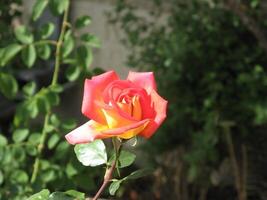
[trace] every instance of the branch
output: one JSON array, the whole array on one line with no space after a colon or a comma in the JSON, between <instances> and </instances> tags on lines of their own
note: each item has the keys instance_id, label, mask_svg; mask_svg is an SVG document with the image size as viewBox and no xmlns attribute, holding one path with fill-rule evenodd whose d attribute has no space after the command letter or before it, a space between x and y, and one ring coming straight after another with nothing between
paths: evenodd
<instances>
[{"instance_id":1,"label":"branch","mask_svg":"<svg viewBox=\"0 0 267 200\"><path fill-rule=\"evenodd\" d=\"M56 45L55 66L53 76L52 81L50 85L55 85L57 84L59 71L61 59L61 49L64 37L65 32L67 27L67 21L69 10L69 4L64 13L63 20L60 33L59 38L56 44ZM41 137L40 142L38 146L37 153L33 167L33 171L31 179L30 183L31 181L32 185L35 181L40 167L40 160L44 146L47 137L47 133L46 129L49 123L49 118L51 114L49 111L48 113L46 113L43 127Z\"/></svg>"}]
</instances>

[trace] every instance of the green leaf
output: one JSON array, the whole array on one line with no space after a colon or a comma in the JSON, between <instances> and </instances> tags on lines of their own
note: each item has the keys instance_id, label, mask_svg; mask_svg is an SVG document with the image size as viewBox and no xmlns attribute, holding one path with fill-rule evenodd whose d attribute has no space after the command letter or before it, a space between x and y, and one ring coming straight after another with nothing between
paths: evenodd
<instances>
[{"instance_id":1,"label":"green leaf","mask_svg":"<svg viewBox=\"0 0 267 200\"><path fill-rule=\"evenodd\" d=\"M121 168L126 167L130 165L135 161L136 155L130 152L122 150L120 154L118 162L118 166Z\"/></svg>"},{"instance_id":2,"label":"green leaf","mask_svg":"<svg viewBox=\"0 0 267 200\"><path fill-rule=\"evenodd\" d=\"M21 53L22 59L23 61L26 66L30 68L31 67L32 67L36 59L36 51L34 45L31 44L31 45L26 46L22 51L22 55Z\"/></svg>"},{"instance_id":3,"label":"green leaf","mask_svg":"<svg viewBox=\"0 0 267 200\"><path fill-rule=\"evenodd\" d=\"M63 91L64 89L62 85L56 84L55 85L51 85L49 88L52 92L59 93Z\"/></svg>"},{"instance_id":4,"label":"green leaf","mask_svg":"<svg viewBox=\"0 0 267 200\"><path fill-rule=\"evenodd\" d=\"M153 171L152 169L148 168L144 169L142 169L132 172L131 174L124 178L124 180L135 179L137 179L148 175L152 173Z\"/></svg>"},{"instance_id":5,"label":"green leaf","mask_svg":"<svg viewBox=\"0 0 267 200\"><path fill-rule=\"evenodd\" d=\"M42 172L40 175L43 182L47 183L52 181L55 180L56 177L55 170L50 168L50 169L43 171Z\"/></svg>"},{"instance_id":6,"label":"green leaf","mask_svg":"<svg viewBox=\"0 0 267 200\"><path fill-rule=\"evenodd\" d=\"M50 121L53 126L58 127L59 126L61 122L56 114L52 114L50 118Z\"/></svg>"},{"instance_id":7,"label":"green leaf","mask_svg":"<svg viewBox=\"0 0 267 200\"><path fill-rule=\"evenodd\" d=\"M130 152L122 150L120 153L120 155L118 161L118 166L119 168L123 168L129 166L135 161L136 155ZM109 161L109 165L110 164L115 160L115 153L113 153Z\"/></svg>"},{"instance_id":8,"label":"green leaf","mask_svg":"<svg viewBox=\"0 0 267 200\"><path fill-rule=\"evenodd\" d=\"M83 165L88 166L93 166L91 167L97 166L103 164L107 162L107 157L105 145L102 140L96 140L92 142L87 144L81 144L75 145L74 151L78 159Z\"/></svg>"},{"instance_id":9,"label":"green leaf","mask_svg":"<svg viewBox=\"0 0 267 200\"><path fill-rule=\"evenodd\" d=\"M74 167L71 162L69 162L66 167L65 171L68 177L70 178L77 174L78 174L78 170L75 168Z\"/></svg>"},{"instance_id":10,"label":"green leaf","mask_svg":"<svg viewBox=\"0 0 267 200\"><path fill-rule=\"evenodd\" d=\"M0 148L1 146L5 146L9 143L8 142L5 136L1 134L0 135Z\"/></svg>"},{"instance_id":11,"label":"green leaf","mask_svg":"<svg viewBox=\"0 0 267 200\"><path fill-rule=\"evenodd\" d=\"M36 45L37 53L38 55L41 59L46 60L50 57L51 53L51 49L49 45L47 44L42 44L37 46Z\"/></svg>"},{"instance_id":12,"label":"green leaf","mask_svg":"<svg viewBox=\"0 0 267 200\"><path fill-rule=\"evenodd\" d=\"M49 23L44 24L41 29L40 32L42 40L43 39L45 39L52 35L53 31L54 33L55 25L53 23L49 22Z\"/></svg>"},{"instance_id":13,"label":"green leaf","mask_svg":"<svg viewBox=\"0 0 267 200\"><path fill-rule=\"evenodd\" d=\"M69 1L70 0L51 0L50 3L50 4L52 11L55 15L59 15L63 13L66 9L68 7Z\"/></svg>"},{"instance_id":14,"label":"green leaf","mask_svg":"<svg viewBox=\"0 0 267 200\"><path fill-rule=\"evenodd\" d=\"M67 35L64 35L69 37L65 37L64 42L62 48L62 54L63 58L65 58L71 53L74 48L74 39L71 34Z\"/></svg>"},{"instance_id":15,"label":"green leaf","mask_svg":"<svg viewBox=\"0 0 267 200\"><path fill-rule=\"evenodd\" d=\"M39 192L29 197L27 200L47 200L49 196L50 193L48 189L44 189Z\"/></svg>"},{"instance_id":16,"label":"green leaf","mask_svg":"<svg viewBox=\"0 0 267 200\"><path fill-rule=\"evenodd\" d=\"M0 73L0 90L6 97L11 99L11 98L15 97L16 94L18 90L18 84L16 80L12 75L4 73Z\"/></svg>"},{"instance_id":17,"label":"green leaf","mask_svg":"<svg viewBox=\"0 0 267 200\"><path fill-rule=\"evenodd\" d=\"M65 192L64 193L70 196L75 197L75 200L84 200L85 198L85 194L81 192L74 190L69 190Z\"/></svg>"},{"instance_id":18,"label":"green leaf","mask_svg":"<svg viewBox=\"0 0 267 200\"><path fill-rule=\"evenodd\" d=\"M19 26L15 29L14 34L15 32L16 39L24 44L29 44L33 42L34 38L32 34L27 28L27 27L22 25L20 26Z\"/></svg>"},{"instance_id":19,"label":"green leaf","mask_svg":"<svg viewBox=\"0 0 267 200\"><path fill-rule=\"evenodd\" d=\"M86 43L86 44L90 46L99 48L101 45L100 40L94 35L88 33L84 33L86 34L81 35L80 39Z\"/></svg>"},{"instance_id":20,"label":"green leaf","mask_svg":"<svg viewBox=\"0 0 267 200\"><path fill-rule=\"evenodd\" d=\"M6 65L20 50L21 52L22 47L21 45L14 43L15 44L10 44L10 45L4 48L4 52L2 56L1 65L2 66Z\"/></svg>"},{"instance_id":21,"label":"green leaf","mask_svg":"<svg viewBox=\"0 0 267 200\"><path fill-rule=\"evenodd\" d=\"M36 0L36 1L33 8L32 17L33 21L35 21L40 17L44 10L47 6L49 1L47 0Z\"/></svg>"},{"instance_id":22,"label":"green leaf","mask_svg":"<svg viewBox=\"0 0 267 200\"><path fill-rule=\"evenodd\" d=\"M48 101L50 105L54 106L59 104L60 99L59 98L58 94L50 90L46 95Z\"/></svg>"},{"instance_id":23,"label":"green leaf","mask_svg":"<svg viewBox=\"0 0 267 200\"><path fill-rule=\"evenodd\" d=\"M91 22L91 17L86 15L87 16L82 16L77 19L75 23L75 27L79 29L80 28L86 27L85 26L90 24Z\"/></svg>"},{"instance_id":24,"label":"green leaf","mask_svg":"<svg viewBox=\"0 0 267 200\"><path fill-rule=\"evenodd\" d=\"M81 74L81 69L77 66L72 65L68 67L66 71L66 76L69 81L75 81L78 77L79 79L80 72Z\"/></svg>"},{"instance_id":25,"label":"green leaf","mask_svg":"<svg viewBox=\"0 0 267 200\"><path fill-rule=\"evenodd\" d=\"M26 139L29 133L29 130L27 129L18 129L16 130L15 130L12 136L13 141L16 143L22 142L22 141Z\"/></svg>"},{"instance_id":26,"label":"green leaf","mask_svg":"<svg viewBox=\"0 0 267 200\"><path fill-rule=\"evenodd\" d=\"M60 137L56 134L54 134L49 138L48 143L48 149L53 149L56 145L60 139Z\"/></svg>"},{"instance_id":27,"label":"green leaf","mask_svg":"<svg viewBox=\"0 0 267 200\"><path fill-rule=\"evenodd\" d=\"M91 65L93 57L91 48L90 48L86 46L80 46L77 50L77 55L78 63L83 67L87 69L87 67L89 67Z\"/></svg>"},{"instance_id":28,"label":"green leaf","mask_svg":"<svg viewBox=\"0 0 267 200\"><path fill-rule=\"evenodd\" d=\"M123 180L117 180L115 181L114 181L110 184L109 189L110 196L111 195L115 195L116 192L119 188L122 181Z\"/></svg>"},{"instance_id":29,"label":"green leaf","mask_svg":"<svg viewBox=\"0 0 267 200\"><path fill-rule=\"evenodd\" d=\"M4 176L1 170L0 171L0 186L4 181Z\"/></svg>"},{"instance_id":30,"label":"green leaf","mask_svg":"<svg viewBox=\"0 0 267 200\"><path fill-rule=\"evenodd\" d=\"M38 147L34 146L27 145L26 147L26 151L29 155L34 156L38 155L37 154L37 148Z\"/></svg>"},{"instance_id":31,"label":"green leaf","mask_svg":"<svg viewBox=\"0 0 267 200\"><path fill-rule=\"evenodd\" d=\"M62 128L66 130L67 131L71 130L77 126L77 125L76 121L72 119L69 119L65 121L62 123Z\"/></svg>"},{"instance_id":32,"label":"green leaf","mask_svg":"<svg viewBox=\"0 0 267 200\"><path fill-rule=\"evenodd\" d=\"M75 198L68 195L62 192L52 192L54 193L50 194L48 199L46 200L75 200Z\"/></svg>"},{"instance_id":33,"label":"green leaf","mask_svg":"<svg viewBox=\"0 0 267 200\"><path fill-rule=\"evenodd\" d=\"M38 115L39 111L38 105L36 99L33 98L26 102L25 106L28 113L27 113L32 119L36 117Z\"/></svg>"},{"instance_id":34,"label":"green leaf","mask_svg":"<svg viewBox=\"0 0 267 200\"><path fill-rule=\"evenodd\" d=\"M23 184L27 183L29 179L29 177L25 171L19 170L17 170L12 173L10 178L16 183Z\"/></svg>"},{"instance_id":35,"label":"green leaf","mask_svg":"<svg viewBox=\"0 0 267 200\"><path fill-rule=\"evenodd\" d=\"M36 89L36 83L35 82L32 82L28 83L22 87L24 88L22 89L24 94L27 96L31 96L35 93Z\"/></svg>"},{"instance_id":36,"label":"green leaf","mask_svg":"<svg viewBox=\"0 0 267 200\"><path fill-rule=\"evenodd\" d=\"M39 144L41 138L41 134L39 133L31 133L28 139L28 140L31 144L35 145Z\"/></svg>"}]
</instances>

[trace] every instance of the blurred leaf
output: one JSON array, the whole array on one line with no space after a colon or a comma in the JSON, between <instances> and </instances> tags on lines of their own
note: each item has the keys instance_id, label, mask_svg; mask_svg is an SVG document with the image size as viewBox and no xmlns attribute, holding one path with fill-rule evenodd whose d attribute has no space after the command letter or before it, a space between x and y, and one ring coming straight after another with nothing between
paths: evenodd
<instances>
[{"instance_id":1,"label":"blurred leaf","mask_svg":"<svg viewBox=\"0 0 267 200\"><path fill-rule=\"evenodd\" d=\"M116 180L112 182L109 187L109 191L110 195L115 195L116 192L119 188L122 181L123 180Z\"/></svg>"},{"instance_id":2,"label":"blurred leaf","mask_svg":"<svg viewBox=\"0 0 267 200\"><path fill-rule=\"evenodd\" d=\"M22 54L22 59L24 63L27 67L32 67L36 59L36 51L34 45L30 45L26 46L25 48L23 48L22 52L21 56Z\"/></svg>"},{"instance_id":3,"label":"blurred leaf","mask_svg":"<svg viewBox=\"0 0 267 200\"><path fill-rule=\"evenodd\" d=\"M120 155L118 161L118 166L119 168L123 168L128 166L132 164L135 161L136 155L130 152L122 150L120 153ZM110 166L111 164L115 159L115 154L113 153L109 161Z\"/></svg>"},{"instance_id":4,"label":"blurred leaf","mask_svg":"<svg viewBox=\"0 0 267 200\"><path fill-rule=\"evenodd\" d=\"M52 114L50 118L50 121L53 126L58 127L59 126L61 122L57 115L56 114Z\"/></svg>"},{"instance_id":5,"label":"blurred leaf","mask_svg":"<svg viewBox=\"0 0 267 200\"><path fill-rule=\"evenodd\" d=\"M27 145L26 147L26 151L29 155L34 156L38 155L37 154L37 148L38 147L34 146Z\"/></svg>"},{"instance_id":6,"label":"blurred leaf","mask_svg":"<svg viewBox=\"0 0 267 200\"><path fill-rule=\"evenodd\" d=\"M32 17L33 21L35 21L40 17L47 6L49 1L47 0L36 0L36 1L33 8L32 13Z\"/></svg>"},{"instance_id":7,"label":"blurred leaf","mask_svg":"<svg viewBox=\"0 0 267 200\"><path fill-rule=\"evenodd\" d=\"M70 0L50 0L50 5L54 14L59 15L63 13L66 9L68 7L69 1Z\"/></svg>"},{"instance_id":8,"label":"blurred leaf","mask_svg":"<svg viewBox=\"0 0 267 200\"><path fill-rule=\"evenodd\" d=\"M0 135L0 148L1 146L5 146L9 143L8 142L5 136L1 134Z\"/></svg>"},{"instance_id":9,"label":"blurred leaf","mask_svg":"<svg viewBox=\"0 0 267 200\"><path fill-rule=\"evenodd\" d=\"M49 88L52 92L59 93L63 91L64 89L61 85L57 84L53 85L52 84Z\"/></svg>"},{"instance_id":10,"label":"blurred leaf","mask_svg":"<svg viewBox=\"0 0 267 200\"><path fill-rule=\"evenodd\" d=\"M74 150L76 155L78 159L83 165L88 166L92 166L92 167L96 166L101 165L107 162L107 157L105 145L102 140L96 140L92 142L87 144L76 144Z\"/></svg>"},{"instance_id":11,"label":"blurred leaf","mask_svg":"<svg viewBox=\"0 0 267 200\"><path fill-rule=\"evenodd\" d=\"M23 89L22 89L25 95L28 96L32 96L36 90L36 83L34 82L30 82L23 86Z\"/></svg>"},{"instance_id":12,"label":"blurred leaf","mask_svg":"<svg viewBox=\"0 0 267 200\"><path fill-rule=\"evenodd\" d=\"M11 99L11 98L15 97L16 94L18 90L18 85L16 80L12 75L4 73L0 73L0 90L6 97Z\"/></svg>"},{"instance_id":13,"label":"blurred leaf","mask_svg":"<svg viewBox=\"0 0 267 200\"><path fill-rule=\"evenodd\" d=\"M27 200L47 200L49 196L50 193L48 189L44 189L39 192L29 197Z\"/></svg>"},{"instance_id":14,"label":"blurred leaf","mask_svg":"<svg viewBox=\"0 0 267 200\"><path fill-rule=\"evenodd\" d=\"M78 172L77 169L75 169L71 162L69 163L68 163L65 170L68 177L70 178L75 175L79 173Z\"/></svg>"},{"instance_id":15,"label":"blurred leaf","mask_svg":"<svg viewBox=\"0 0 267 200\"><path fill-rule=\"evenodd\" d=\"M85 194L81 192L79 192L75 190L69 190L65 192L64 193L70 196L75 197L75 200L84 200L85 198Z\"/></svg>"},{"instance_id":16,"label":"blurred leaf","mask_svg":"<svg viewBox=\"0 0 267 200\"><path fill-rule=\"evenodd\" d=\"M17 183L24 184L28 182L29 178L26 172L22 170L15 170L11 175L11 179L15 182Z\"/></svg>"},{"instance_id":17,"label":"blurred leaf","mask_svg":"<svg viewBox=\"0 0 267 200\"><path fill-rule=\"evenodd\" d=\"M96 36L89 33L84 33L86 34L81 35L81 40L84 41L87 45L91 45L90 46L99 48L101 46L100 41Z\"/></svg>"},{"instance_id":18,"label":"blurred leaf","mask_svg":"<svg viewBox=\"0 0 267 200\"><path fill-rule=\"evenodd\" d=\"M42 181L46 183L50 182L54 180L55 180L56 176L55 170L51 169L47 169L49 170L42 171L41 176Z\"/></svg>"},{"instance_id":19,"label":"blurred leaf","mask_svg":"<svg viewBox=\"0 0 267 200\"><path fill-rule=\"evenodd\" d=\"M50 44L44 44L36 46L37 52L38 55L41 59L46 60L50 57L51 53L51 49L49 45Z\"/></svg>"},{"instance_id":20,"label":"blurred leaf","mask_svg":"<svg viewBox=\"0 0 267 200\"><path fill-rule=\"evenodd\" d=\"M29 130L27 129L18 129L16 130L15 130L12 136L13 141L16 143L22 142L22 141L26 139L29 133Z\"/></svg>"},{"instance_id":21,"label":"blurred leaf","mask_svg":"<svg viewBox=\"0 0 267 200\"><path fill-rule=\"evenodd\" d=\"M73 119L69 119L65 121L62 123L62 128L63 128L67 131L71 130L77 126L77 124L75 120Z\"/></svg>"},{"instance_id":22,"label":"blurred leaf","mask_svg":"<svg viewBox=\"0 0 267 200\"><path fill-rule=\"evenodd\" d=\"M24 44L30 44L32 43L34 38L32 34L27 28L27 27L22 25L20 26L19 26L15 29L14 34L15 32L16 39Z\"/></svg>"},{"instance_id":23,"label":"blurred leaf","mask_svg":"<svg viewBox=\"0 0 267 200\"><path fill-rule=\"evenodd\" d=\"M48 143L48 149L53 149L56 145L60 139L60 137L56 134L54 134L49 138Z\"/></svg>"},{"instance_id":24,"label":"blurred leaf","mask_svg":"<svg viewBox=\"0 0 267 200\"><path fill-rule=\"evenodd\" d=\"M77 80L77 77L78 79L81 72L80 68L78 66L72 65L68 67L66 71L66 76L69 81L73 81Z\"/></svg>"},{"instance_id":25,"label":"blurred leaf","mask_svg":"<svg viewBox=\"0 0 267 200\"><path fill-rule=\"evenodd\" d=\"M89 16L82 16L78 18L75 23L75 27L79 29L80 28L86 27L85 26L90 24L91 22L91 17Z\"/></svg>"},{"instance_id":26,"label":"blurred leaf","mask_svg":"<svg viewBox=\"0 0 267 200\"><path fill-rule=\"evenodd\" d=\"M2 66L6 65L20 50L21 52L22 47L21 45L14 43L15 44L11 44L4 48L4 51L2 56L1 65Z\"/></svg>"},{"instance_id":27,"label":"blurred leaf","mask_svg":"<svg viewBox=\"0 0 267 200\"><path fill-rule=\"evenodd\" d=\"M86 46L80 46L79 48L78 46L77 53L77 58L78 62L83 68L87 69L91 65L93 58L92 52L91 48L90 48Z\"/></svg>"},{"instance_id":28,"label":"blurred leaf","mask_svg":"<svg viewBox=\"0 0 267 200\"><path fill-rule=\"evenodd\" d=\"M148 175L152 173L154 171L151 169L145 168L147 169L142 169L132 172L131 174L124 178L124 180L135 179L137 179Z\"/></svg>"},{"instance_id":29,"label":"blurred leaf","mask_svg":"<svg viewBox=\"0 0 267 200\"><path fill-rule=\"evenodd\" d=\"M2 184L4 180L4 176L1 170L0 171L0 186Z\"/></svg>"},{"instance_id":30,"label":"blurred leaf","mask_svg":"<svg viewBox=\"0 0 267 200\"><path fill-rule=\"evenodd\" d=\"M41 138L41 134L39 133L31 133L28 139L28 141L34 145L40 144L39 143Z\"/></svg>"},{"instance_id":31,"label":"blurred leaf","mask_svg":"<svg viewBox=\"0 0 267 200\"><path fill-rule=\"evenodd\" d=\"M50 22L45 24L41 27L40 34L42 39L45 39L52 35L52 33L53 33L55 29L55 25L52 23Z\"/></svg>"},{"instance_id":32,"label":"blurred leaf","mask_svg":"<svg viewBox=\"0 0 267 200\"><path fill-rule=\"evenodd\" d=\"M74 48L74 44L75 44L73 36L70 34L66 34L64 40L62 48L62 52L63 58L65 58L71 53Z\"/></svg>"}]
</instances>

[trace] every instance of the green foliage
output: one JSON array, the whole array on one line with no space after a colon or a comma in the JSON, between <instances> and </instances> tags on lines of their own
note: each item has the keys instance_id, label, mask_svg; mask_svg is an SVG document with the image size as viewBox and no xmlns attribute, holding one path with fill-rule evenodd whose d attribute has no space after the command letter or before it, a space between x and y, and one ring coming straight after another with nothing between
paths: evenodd
<instances>
[{"instance_id":1,"label":"green foliage","mask_svg":"<svg viewBox=\"0 0 267 200\"><path fill-rule=\"evenodd\" d=\"M141 169L133 172L127 176L119 180L117 179L113 179L112 182L109 187L109 191L110 195L115 195L116 191L121 187L119 186L123 183L122 182L133 179L138 179L142 177L146 176L152 173L152 169L147 168L145 169Z\"/></svg>"},{"instance_id":2,"label":"green foliage","mask_svg":"<svg viewBox=\"0 0 267 200\"><path fill-rule=\"evenodd\" d=\"M18 85L16 80L12 75L4 73L0 73L0 90L7 98L11 98L15 97L16 94L18 90Z\"/></svg>"},{"instance_id":3,"label":"green foliage","mask_svg":"<svg viewBox=\"0 0 267 200\"><path fill-rule=\"evenodd\" d=\"M36 59L36 51L34 45L29 45L27 46L23 49L21 54L22 58L23 61L26 66L30 68L31 67L33 66Z\"/></svg>"},{"instance_id":4,"label":"green foliage","mask_svg":"<svg viewBox=\"0 0 267 200\"><path fill-rule=\"evenodd\" d=\"M49 0L36 0L36 2L35 2L32 14L32 19L35 21L40 17L45 9L49 2Z\"/></svg>"},{"instance_id":5,"label":"green foliage","mask_svg":"<svg viewBox=\"0 0 267 200\"><path fill-rule=\"evenodd\" d=\"M12 44L10 44L2 50L1 57L1 66L5 66L14 56L22 50L22 46L16 43Z\"/></svg>"},{"instance_id":6,"label":"green foliage","mask_svg":"<svg viewBox=\"0 0 267 200\"><path fill-rule=\"evenodd\" d=\"M87 166L91 166L93 167L104 164L107 162L107 155L105 145L102 140L96 140L87 144L76 144L74 150L78 159L83 165Z\"/></svg>"},{"instance_id":7,"label":"green foliage","mask_svg":"<svg viewBox=\"0 0 267 200\"><path fill-rule=\"evenodd\" d=\"M78 18L75 23L76 28L82 28L90 24L91 22L91 17L89 16L82 16Z\"/></svg>"},{"instance_id":8,"label":"green foliage","mask_svg":"<svg viewBox=\"0 0 267 200\"><path fill-rule=\"evenodd\" d=\"M43 25L40 30L40 35L42 39L46 39L50 36L52 36L50 35L54 32L55 26L55 25L51 23L47 23Z\"/></svg>"},{"instance_id":9,"label":"green foliage","mask_svg":"<svg viewBox=\"0 0 267 200\"><path fill-rule=\"evenodd\" d=\"M127 64L131 67L145 71L153 71L156 76L159 93L169 101L169 109L166 122L146 146L146 150L158 153L182 148L185 152L184 159L188 179L194 188L210 188L211 184L209 177L221 164L229 156L225 142L224 130L220 124L225 121L230 121L235 124L232 128L235 148L240 149L243 144L249 145L265 129L267 122L267 111L266 107L267 95L266 84L267 66L266 53L259 44L261 41L256 40L250 27L229 10L225 9L227 6L225 1L198 1L194 0L186 1L151 1L152 7L148 17L139 14L135 6L122 0L118 0L115 10L116 14L109 16L111 22L116 23L123 29L126 36L123 41L130 51ZM240 11L247 17L253 19L257 26L266 38L266 23L261 20L266 10L261 2L252 0L240 2Z\"/></svg>"},{"instance_id":10,"label":"green foliage","mask_svg":"<svg viewBox=\"0 0 267 200\"><path fill-rule=\"evenodd\" d=\"M89 67L93 58L92 50L95 46L86 44L81 40L81 36L76 30L76 23L72 25L68 20L67 13L65 19L62 15L67 12L70 0L36 0L31 17L34 22L41 17L45 9L49 9L59 18L64 18L63 26L56 27L55 23L47 22L39 27L35 27L35 23L26 23L33 26L19 25L12 29L11 22L13 17L17 17L19 13L10 10L20 4L20 0L14 0L0 3L1 20L0 25L1 29L6 31L0 33L0 93L1 103L8 102L7 107L10 105L15 106L7 120L1 121L0 144L0 199L21 200L29 199L50 200L62 199L85 200L85 194L74 190L65 192L51 192L41 189L46 188L52 191L56 189L65 191L71 188L92 192L95 188L95 177L100 175L101 170L94 170L83 167L77 160L71 146L65 141L64 135L77 126L73 119L66 119L66 117L55 114L55 108L63 101L62 94L66 90L69 78L73 85L78 84L83 77L91 74ZM60 30L62 35L60 41L50 39L56 28ZM34 74L38 71L50 71L51 67L55 70L53 74L49 73L44 77L40 78ZM81 16L80 26L90 25L90 16ZM50 63L54 63L59 60L59 69L62 65L75 70L67 70L63 67L57 71ZM83 53L84 58L77 56L80 46L87 48ZM36 167L37 173L35 179L32 175ZM28 75L26 79L22 76L22 72ZM55 54L60 47L60 55ZM48 84L46 80L52 81Z\"/></svg>"},{"instance_id":11,"label":"green foliage","mask_svg":"<svg viewBox=\"0 0 267 200\"><path fill-rule=\"evenodd\" d=\"M22 26L20 26L16 28L14 32L17 40L24 44L30 44L32 43L34 39L32 34L31 33L27 28L28 27Z\"/></svg>"},{"instance_id":12,"label":"green foliage","mask_svg":"<svg viewBox=\"0 0 267 200\"><path fill-rule=\"evenodd\" d=\"M130 166L135 161L136 155L130 152L124 150L123 149L120 153L118 160L117 167L122 168ZM111 159L110 157L108 164L109 162L110 166L115 159L115 154L112 154Z\"/></svg>"}]
</instances>

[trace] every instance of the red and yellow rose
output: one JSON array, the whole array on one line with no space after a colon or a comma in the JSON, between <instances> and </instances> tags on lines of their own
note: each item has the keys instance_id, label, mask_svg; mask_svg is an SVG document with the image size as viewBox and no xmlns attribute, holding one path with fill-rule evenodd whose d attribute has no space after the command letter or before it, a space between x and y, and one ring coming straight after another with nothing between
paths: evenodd
<instances>
[{"instance_id":1,"label":"red and yellow rose","mask_svg":"<svg viewBox=\"0 0 267 200\"><path fill-rule=\"evenodd\" d=\"M152 72L130 72L126 80L120 80L116 73L114 71L110 71L103 74L85 80L83 101L82 106L82 113L91 120L71 132L65 136L67 140L70 144L74 144L90 142L99 139L113 137L115 136L124 139L129 139L137 135L138 135L148 138L152 136L164 120L166 116L167 101L158 95L154 76Z\"/></svg>"}]
</instances>

